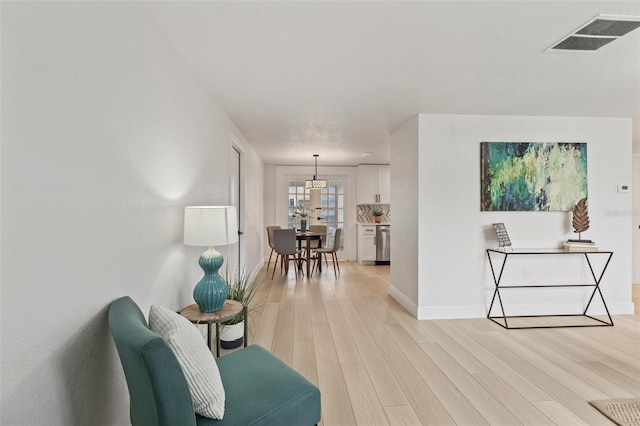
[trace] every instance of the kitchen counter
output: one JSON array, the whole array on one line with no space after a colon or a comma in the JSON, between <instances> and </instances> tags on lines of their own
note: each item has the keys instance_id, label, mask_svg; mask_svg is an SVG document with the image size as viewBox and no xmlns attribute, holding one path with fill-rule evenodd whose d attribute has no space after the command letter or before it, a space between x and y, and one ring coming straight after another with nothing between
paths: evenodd
<instances>
[{"instance_id":1,"label":"kitchen counter","mask_svg":"<svg viewBox=\"0 0 640 426\"><path fill-rule=\"evenodd\" d=\"M389 222L382 222L378 223L370 222L364 223L358 222L355 224L362 226L373 226L384 225L389 226L392 224Z\"/></svg>"}]
</instances>

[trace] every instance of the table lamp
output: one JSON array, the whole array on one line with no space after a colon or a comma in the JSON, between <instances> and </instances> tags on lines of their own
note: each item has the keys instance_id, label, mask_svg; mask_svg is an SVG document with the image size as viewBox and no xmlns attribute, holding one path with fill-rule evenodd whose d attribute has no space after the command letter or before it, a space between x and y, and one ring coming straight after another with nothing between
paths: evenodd
<instances>
[{"instance_id":1,"label":"table lamp","mask_svg":"<svg viewBox=\"0 0 640 426\"><path fill-rule=\"evenodd\" d=\"M206 246L210 247L199 257L199 265L204 270L204 275L194 288L193 296L201 312L216 312L221 310L228 295L228 289L227 285L218 272L224 261L223 256L213 247L232 244L238 242L238 231L236 211L235 206L189 206L185 208L184 227L184 244L192 246Z\"/></svg>"}]
</instances>

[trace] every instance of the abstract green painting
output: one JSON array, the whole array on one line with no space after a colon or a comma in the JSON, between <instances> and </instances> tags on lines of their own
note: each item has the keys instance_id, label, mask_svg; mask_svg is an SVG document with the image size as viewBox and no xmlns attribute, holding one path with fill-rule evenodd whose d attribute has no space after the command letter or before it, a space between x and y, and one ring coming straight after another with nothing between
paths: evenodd
<instances>
[{"instance_id":1,"label":"abstract green painting","mask_svg":"<svg viewBox=\"0 0 640 426\"><path fill-rule=\"evenodd\" d=\"M587 198L587 144L581 143L510 142L481 142L481 211L570 211L580 199Z\"/></svg>"}]
</instances>

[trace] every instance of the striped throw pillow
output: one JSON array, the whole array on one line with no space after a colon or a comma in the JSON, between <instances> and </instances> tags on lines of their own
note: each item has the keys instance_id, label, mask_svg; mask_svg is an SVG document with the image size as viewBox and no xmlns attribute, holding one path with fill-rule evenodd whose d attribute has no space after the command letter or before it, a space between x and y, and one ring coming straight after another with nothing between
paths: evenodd
<instances>
[{"instance_id":1,"label":"striped throw pillow","mask_svg":"<svg viewBox=\"0 0 640 426\"><path fill-rule=\"evenodd\" d=\"M193 402L195 412L202 416L214 419L223 419L225 404L225 394L216 361L195 325L185 318L170 310L153 304L150 309L149 320L150 329L163 337L177 358L185 376Z\"/></svg>"}]
</instances>

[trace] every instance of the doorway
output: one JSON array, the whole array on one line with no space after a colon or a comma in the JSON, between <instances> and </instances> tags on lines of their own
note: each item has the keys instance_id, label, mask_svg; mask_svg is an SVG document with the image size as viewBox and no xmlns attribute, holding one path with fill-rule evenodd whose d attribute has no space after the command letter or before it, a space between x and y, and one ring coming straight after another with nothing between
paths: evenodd
<instances>
[{"instance_id":1,"label":"doorway","mask_svg":"<svg viewBox=\"0 0 640 426\"><path fill-rule=\"evenodd\" d=\"M243 212L244 206L242 202L242 172L241 168L242 162L242 155L234 143L232 146L230 168L230 204L236 207L238 228L238 242L234 251L230 254L229 265L230 271L240 272L242 261L243 236L244 224L242 220L244 216Z\"/></svg>"},{"instance_id":2,"label":"doorway","mask_svg":"<svg viewBox=\"0 0 640 426\"><path fill-rule=\"evenodd\" d=\"M632 188L632 225L633 229L632 234L632 244L633 264L632 279L634 284L640 284L640 154L634 154L632 168L632 177L633 181Z\"/></svg>"},{"instance_id":3,"label":"doorway","mask_svg":"<svg viewBox=\"0 0 640 426\"><path fill-rule=\"evenodd\" d=\"M634 304L635 315L640 314L640 154L633 154L632 173L632 256L632 300Z\"/></svg>"}]
</instances>

